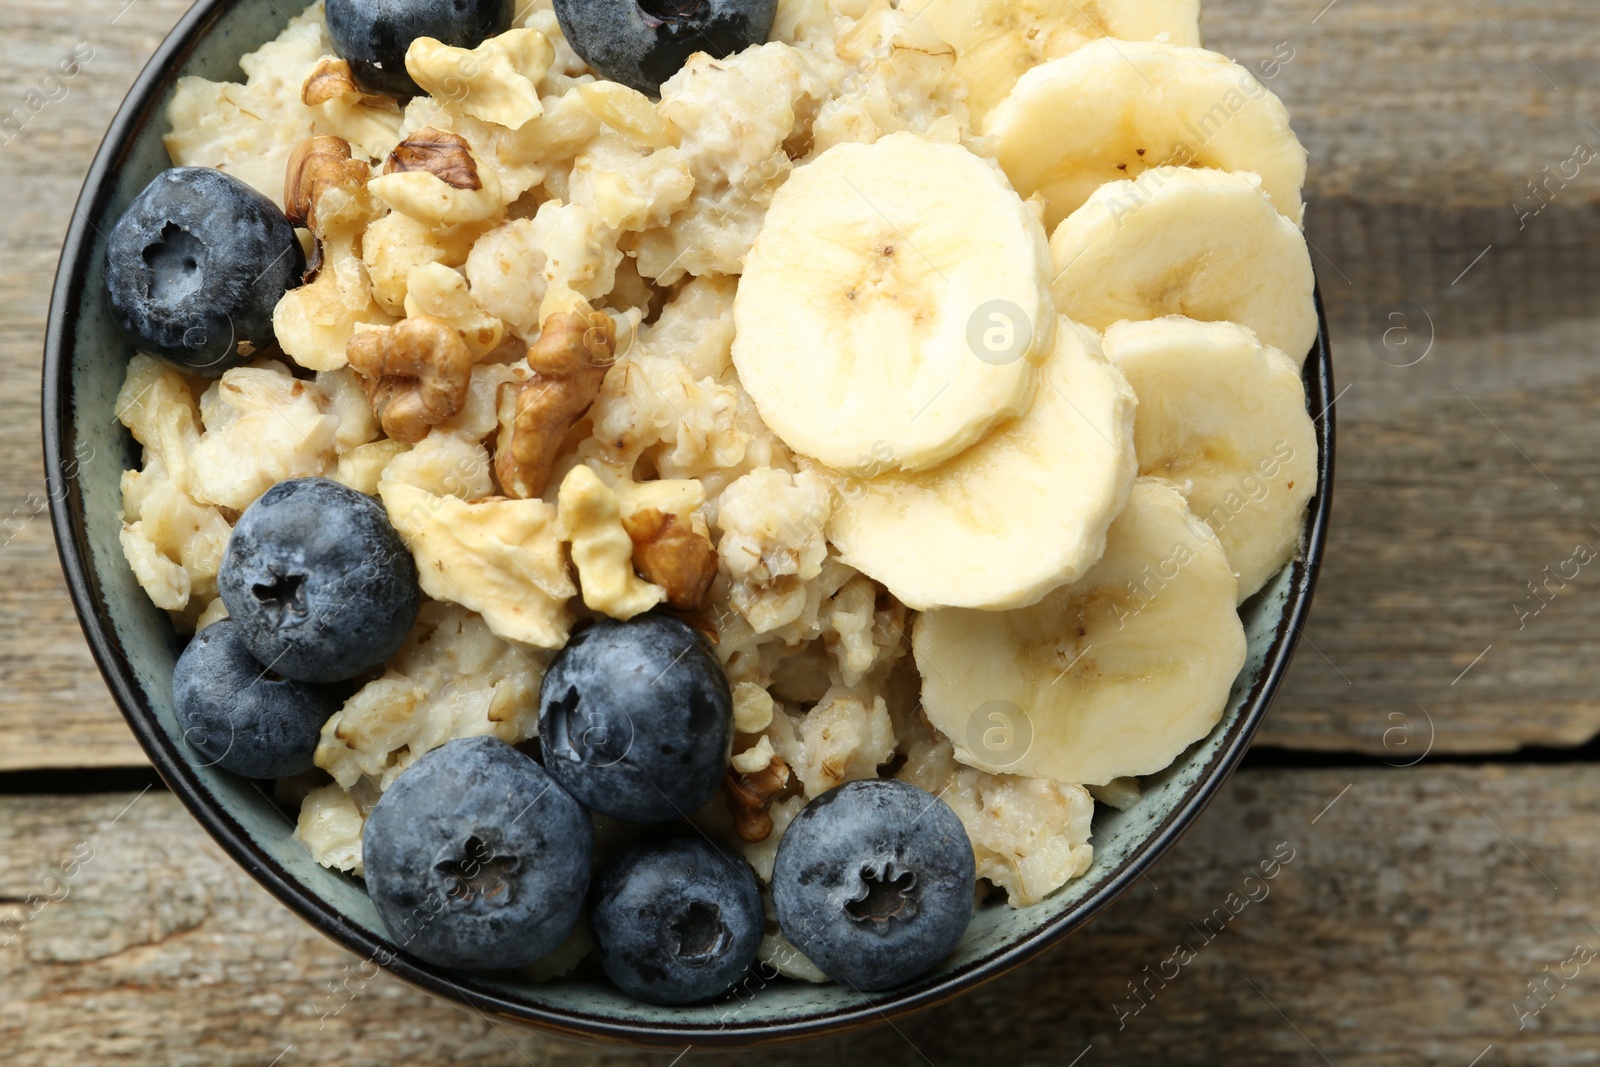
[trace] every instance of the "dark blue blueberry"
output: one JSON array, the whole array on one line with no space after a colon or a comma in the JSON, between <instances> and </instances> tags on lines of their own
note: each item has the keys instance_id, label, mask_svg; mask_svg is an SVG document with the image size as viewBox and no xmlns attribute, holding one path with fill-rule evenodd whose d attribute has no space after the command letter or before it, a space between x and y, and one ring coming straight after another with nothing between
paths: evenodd
<instances>
[{"instance_id":1,"label":"dark blue blueberry","mask_svg":"<svg viewBox=\"0 0 1600 1067\"><path fill-rule=\"evenodd\" d=\"M779 927L796 948L832 978L860 990L883 990L905 983L934 967L952 952L968 925L974 902L975 864L973 849L961 822L946 803L914 785L891 779L869 779L844 784L812 800L787 828L778 848L771 885Z\"/></svg>"},{"instance_id":2,"label":"dark blue blueberry","mask_svg":"<svg viewBox=\"0 0 1600 1067\"><path fill-rule=\"evenodd\" d=\"M398 777L371 811L362 833L366 887L390 936L404 951L435 964L462 969L504 969L530 964L565 942L581 917L593 860L592 818L535 761L493 736L454 740L424 755Z\"/></svg>"},{"instance_id":3,"label":"dark blue blueberry","mask_svg":"<svg viewBox=\"0 0 1600 1067\"><path fill-rule=\"evenodd\" d=\"M272 201L235 177L207 167L181 167L162 172L144 189L114 226L108 238L105 283L115 318L138 350L167 359L193 373L214 377L253 358L274 344L273 311L283 294L299 284L305 265L302 249L288 220Z\"/></svg>"},{"instance_id":4,"label":"dark blue blueberry","mask_svg":"<svg viewBox=\"0 0 1600 1067\"><path fill-rule=\"evenodd\" d=\"M326 24L337 54L349 62L356 78L369 89L397 97L417 96L423 91L407 73L404 59L412 41L426 36L455 47L470 48L511 29L517 7L515 0L326 0Z\"/></svg>"},{"instance_id":5,"label":"dark blue blueberry","mask_svg":"<svg viewBox=\"0 0 1600 1067\"><path fill-rule=\"evenodd\" d=\"M713 798L723 780L732 740L732 701L726 677L704 638L686 624L668 615L647 614L626 622L604 620L575 635L555 659L542 683L539 729L544 761L551 774L592 811L633 822L662 822L688 816Z\"/></svg>"},{"instance_id":6,"label":"dark blue blueberry","mask_svg":"<svg viewBox=\"0 0 1600 1067\"><path fill-rule=\"evenodd\" d=\"M554 8L568 44L593 68L603 76L653 96L659 94L662 83L678 72L693 53L704 52L720 59L768 41L777 11L777 0L554 0Z\"/></svg>"},{"instance_id":7,"label":"dark blue blueberry","mask_svg":"<svg viewBox=\"0 0 1600 1067\"><path fill-rule=\"evenodd\" d=\"M605 973L624 993L651 1003L669 1005L691 1004L715 998L730 989L756 959L763 934L763 905L756 876L744 859L723 852L703 837L684 837L636 843L624 848L608 864L599 878L590 918Z\"/></svg>"},{"instance_id":8,"label":"dark blue blueberry","mask_svg":"<svg viewBox=\"0 0 1600 1067\"><path fill-rule=\"evenodd\" d=\"M247 777L261 779L285 777L311 770L321 728L341 705L340 695L328 688L285 679L267 670L246 648L237 623L227 619L206 627L190 643L177 662L174 677L174 698L178 722L186 742L200 754L207 766L217 766Z\"/></svg>"},{"instance_id":9,"label":"dark blue blueberry","mask_svg":"<svg viewBox=\"0 0 1600 1067\"><path fill-rule=\"evenodd\" d=\"M233 531L218 577L219 592L254 656L281 676L312 682L331 682L353 678L383 663L400 648L415 622L421 600L415 563L376 499L325 478L306 478L277 483L245 511Z\"/></svg>"}]
</instances>

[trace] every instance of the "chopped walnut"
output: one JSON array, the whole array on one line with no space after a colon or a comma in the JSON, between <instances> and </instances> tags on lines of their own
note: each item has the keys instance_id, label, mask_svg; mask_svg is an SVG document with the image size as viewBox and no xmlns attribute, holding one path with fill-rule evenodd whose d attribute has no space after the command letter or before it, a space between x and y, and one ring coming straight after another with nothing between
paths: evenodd
<instances>
[{"instance_id":1,"label":"chopped walnut","mask_svg":"<svg viewBox=\"0 0 1600 1067\"><path fill-rule=\"evenodd\" d=\"M790 775L789 766L779 757L773 756L765 769L752 773L745 773L732 766L728 768L723 788L738 836L748 844L766 840L775 827L769 809L788 783Z\"/></svg>"},{"instance_id":2,"label":"chopped walnut","mask_svg":"<svg viewBox=\"0 0 1600 1067\"><path fill-rule=\"evenodd\" d=\"M587 465L580 464L567 473L560 486L557 503L563 539L569 543L571 560L576 569L585 605L591 610L619 620L630 619L661 604L667 596L664 590L637 577L633 567L633 544L623 524L620 502L615 492Z\"/></svg>"},{"instance_id":3,"label":"chopped walnut","mask_svg":"<svg viewBox=\"0 0 1600 1067\"><path fill-rule=\"evenodd\" d=\"M504 493L514 498L528 499L543 495L565 436L592 405L615 355L615 325L604 312L554 314L546 320L539 339L529 348L527 361L535 373L526 383L502 385L500 396L500 427L494 468Z\"/></svg>"},{"instance_id":4,"label":"chopped walnut","mask_svg":"<svg viewBox=\"0 0 1600 1067\"><path fill-rule=\"evenodd\" d=\"M367 162L353 159L349 143L337 136L317 135L305 139L295 148L286 170L284 198L287 216L292 225L309 228L317 234L316 207L324 191L331 186L348 186L365 182L370 174Z\"/></svg>"},{"instance_id":5,"label":"chopped walnut","mask_svg":"<svg viewBox=\"0 0 1600 1067\"><path fill-rule=\"evenodd\" d=\"M440 319L421 315L387 328L356 332L347 345L348 362L360 377L386 434L393 439L414 444L426 436L433 426L457 414L466 401L471 378L472 355L458 332Z\"/></svg>"},{"instance_id":6,"label":"chopped walnut","mask_svg":"<svg viewBox=\"0 0 1600 1067\"><path fill-rule=\"evenodd\" d=\"M384 173L389 174L423 171L433 175L454 188L466 190L480 190L483 186L469 144L462 136L425 126L397 145L386 161Z\"/></svg>"},{"instance_id":7,"label":"chopped walnut","mask_svg":"<svg viewBox=\"0 0 1600 1067\"><path fill-rule=\"evenodd\" d=\"M399 111L397 103L392 97L369 94L362 91L355 81L348 62L340 58L328 56L323 58L302 85L301 96L302 102L309 107L315 107L333 100L344 100L364 106Z\"/></svg>"},{"instance_id":8,"label":"chopped walnut","mask_svg":"<svg viewBox=\"0 0 1600 1067\"><path fill-rule=\"evenodd\" d=\"M534 28L519 28L491 37L472 49L451 46L427 36L413 40L406 53L406 68L418 85L444 109L513 130L520 130L545 113L537 87L556 59L556 48L545 34Z\"/></svg>"},{"instance_id":9,"label":"chopped walnut","mask_svg":"<svg viewBox=\"0 0 1600 1067\"><path fill-rule=\"evenodd\" d=\"M308 226L316 239L303 285L285 293L273 310L274 334L284 353L305 370L333 371L347 364L346 347L358 325L381 325L395 321L373 299L370 281L360 258L361 235L385 209L369 192L368 165L354 158L348 140L323 134L302 140L285 170L285 198L289 217Z\"/></svg>"},{"instance_id":10,"label":"chopped walnut","mask_svg":"<svg viewBox=\"0 0 1600 1067\"><path fill-rule=\"evenodd\" d=\"M706 606L717 571L717 555L709 540L684 525L676 515L645 507L623 520L634 547L633 565L643 578L666 591L668 604L677 610L690 611Z\"/></svg>"}]
</instances>

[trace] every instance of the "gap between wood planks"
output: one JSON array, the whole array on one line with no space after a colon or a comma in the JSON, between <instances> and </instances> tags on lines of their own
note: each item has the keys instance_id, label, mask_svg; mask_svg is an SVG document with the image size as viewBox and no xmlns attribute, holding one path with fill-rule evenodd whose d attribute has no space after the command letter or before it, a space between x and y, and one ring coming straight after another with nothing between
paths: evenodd
<instances>
[{"instance_id":1,"label":"gap between wood planks","mask_svg":"<svg viewBox=\"0 0 1600 1067\"><path fill-rule=\"evenodd\" d=\"M135 792L149 788L166 791L166 784L152 767L57 768L0 772L0 796L31 795L84 795ZM1237 770L1244 771L1259 769L1407 769L1408 764L1392 758L1357 752L1331 752L1256 745L1247 752ZM1600 737L1583 745L1566 747L1527 746L1510 753L1464 753L1432 752L1425 758L1430 765L1546 765L1600 763Z\"/></svg>"}]
</instances>

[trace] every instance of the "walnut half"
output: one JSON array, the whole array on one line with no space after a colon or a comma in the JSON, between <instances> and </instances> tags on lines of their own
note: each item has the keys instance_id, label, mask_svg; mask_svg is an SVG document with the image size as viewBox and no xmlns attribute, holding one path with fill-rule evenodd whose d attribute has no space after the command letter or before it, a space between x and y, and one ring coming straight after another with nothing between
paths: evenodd
<instances>
[{"instance_id":1,"label":"walnut half","mask_svg":"<svg viewBox=\"0 0 1600 1067\"><path fill-rule=\"evenodd\" d=\"M681 522L676 515L645 507L624 519L624 525L634 545L633 561L636 570L647 581L662 588L671 607L681 611L693 611L705 606L717 573L717 555L709 539L697 533Z\"/></svg>"},{"instance_id":2,"label":"walnut half","mask_svg":"<svg viewBox=\"0 0 1600 1067\"><path fill-rule=\"evenodd\" d=\"M592 405L615 356L615 325L603 311L559 313L546 319L539 339L529 348L527 360L535 375L524 383L502 385L499 400L499 431L494 468L504 493L514 498L529 499L543 495L565 436Z\"/></svg>"},{"instance_id":3,"label":"walnut half","mask_svg":"<svg viewBox=\"0 0 1600 1067\"><path fill-rule=\"evenodd\" d=\"M386 161L384 173L390 174L420 171L429 173L455 188L472 191L483 189L482 182L468 142L458 135L429 126L414 132L396 146Z\"/></svg>"},{"instance_id":4,"label":"walnut half","mask_svg":"<svg viewBox=\"0 0 1600 1067\"><path fill-rule=\"evenodd\" d=\"M770 815L771 804L781 793L789 781L790 769L780 757L773 756L766 769L751 774L742 773L733 766L728 767L723 788L738 836L747 843L763 842L772 832L774 825Z\"/></svg>"},{"instance_id":5,"label":"walnut half","mask_svg":"<svg viewBox=\"0 0 1600 1067\"><path fill-rule=\"evenodd\" d=\"M467 398L473 363L471 353L457 330L439 319L425 315L412 317L392 327L355 332L347 346L347 360L359 376L385 432L391 439L412 443L422 440L433 426L459 413Z\"/></svg>"}]
</instances>

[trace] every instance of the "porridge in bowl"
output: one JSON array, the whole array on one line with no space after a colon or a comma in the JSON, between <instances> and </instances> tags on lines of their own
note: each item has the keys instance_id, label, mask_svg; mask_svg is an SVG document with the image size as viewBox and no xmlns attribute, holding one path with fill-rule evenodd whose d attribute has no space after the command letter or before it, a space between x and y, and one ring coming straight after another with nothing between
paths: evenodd
<instances>
[{"instance_id":1,"label":"porridge in bowl","mask_svg":"<svg viewBox=\"0 0 1600 1067\"><path fill-rule=\"evenodd\" d=\"M243 83L182 78L169 107L171 169L143 193L113 234L108 288L136 350L117 408L145 456L123 479L123 551L142 587L192 641L175 679L187 742L210 763L276 783L316 861L363 878L395 942L453 968L523 968L543 979L597 964L624 991L659 1004L720 996L756 959L792 978L881 990L911 980L951 952L977 902L1028 908L1089 869L1094 804L1137 804L1139 785L1216 726L1246 655L1237 607L1296 554L1318 467L1298 366L1317 332L1310 263L1299 228L1305 159L1281 104L1237 64L1201 49L1192 2L1008 5L995 0L626 3L328 2L241 61Z\"/></svg>"}]
</instances>

